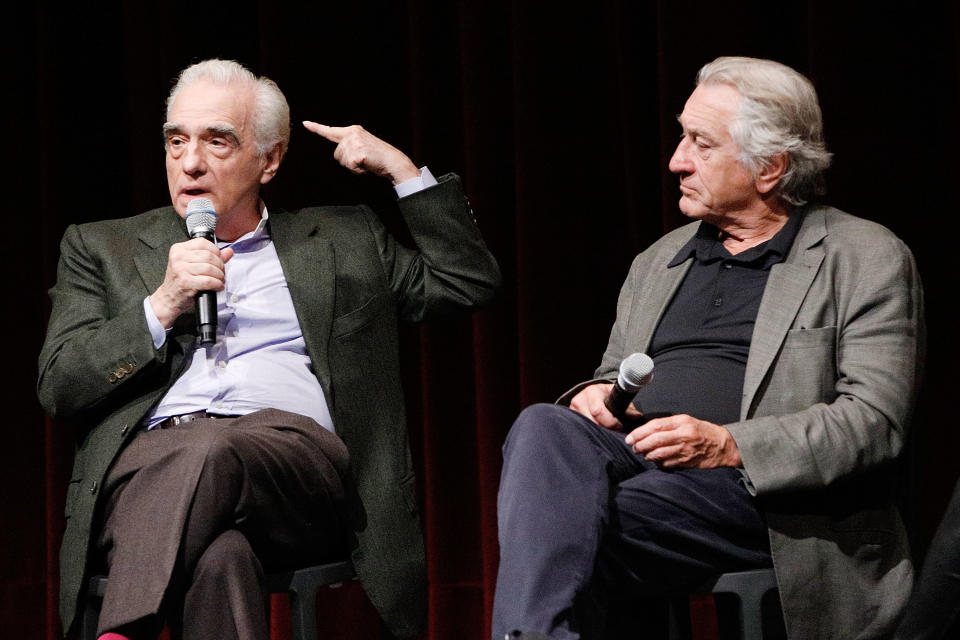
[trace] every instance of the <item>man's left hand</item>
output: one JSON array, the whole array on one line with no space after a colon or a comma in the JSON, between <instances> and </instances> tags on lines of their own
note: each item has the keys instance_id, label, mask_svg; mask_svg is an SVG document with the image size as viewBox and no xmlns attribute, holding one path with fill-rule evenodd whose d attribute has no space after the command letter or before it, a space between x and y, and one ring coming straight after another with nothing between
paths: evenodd
<instances>
[{"instance_id":1,"label":"man's left hand","mask_svg":"<svg viewBox=\"0 0 960 640\"><path fill-rule=\"evenodd\" d=\"M394 185L419 176L421 172L403 152L370 133L358 125L343 127L333 127L309 121L303 121L303 127L337 144L333 157L344 167L357 174L369 173L390 179Z\"/></svg>"},{"instance_id":2,"label":"man's left hand","mask_svg":"<svg viewBox=\"0 0 960 640\"><path fill-rule=\"evenodd\" d=\"M742 463L737 445L729 431L721 426L682 414L662 418L652 419L626 436L626 443L632 446L633 451L644 455L647 460L657 463L666 468L675 467L696 468L739 467Z\"/></svg>"}]
</instances>

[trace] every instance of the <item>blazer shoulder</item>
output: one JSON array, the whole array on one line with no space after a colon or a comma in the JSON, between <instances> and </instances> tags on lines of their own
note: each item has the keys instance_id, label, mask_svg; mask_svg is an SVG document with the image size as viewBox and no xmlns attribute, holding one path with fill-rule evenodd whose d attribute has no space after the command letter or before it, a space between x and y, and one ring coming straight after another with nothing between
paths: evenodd
<instances>
[{"instance_id":1,"label":"blazer shoulder","mask_svg":"<svg viewBox=\"0 0 960 640\"><path fill-rule=\"evenodd\" d=\"M338 205L311 206L295 209L271 209L269 215L272 226L280 225L295 232L309 233L316 229L320 229L328 233L353 233L358 226L366 226L368 218L375 215L368 205L358 204Z\"/></svg>"},{"instance_id":2,"label":"blazer shoulder","mask_svg":"<svg viewBox=\"0 0 960 640\"><path fill-rule=\"evenodd\" d=\"M72 230L85 238L101 238L110 239L135 238L139 236L144 232L155 228L159 225L164 226L169 225L174 226L178 224L185 225L185 223L174 221L180 220L179 216L171 206L167 206L153 209L136 215L125 217L108 219L69 225L68 230Z\"/></svg>"},{"instance_id":3,"label":"blazer shoulder","mask_svg":"<svg viewBox=\"0 0 960 640\"><path fill-rule=\"evenodd\" d=\"M862 251L874 253L879 251L888 250L910 253L909 248L892 230L878 223L840 210L833 207L820 205L815 207L808 212L804 226L808 226L806 222L821 220L825 234L825 241L828 246L842 246L848 251Z\"/></svg>"}]
</instances>

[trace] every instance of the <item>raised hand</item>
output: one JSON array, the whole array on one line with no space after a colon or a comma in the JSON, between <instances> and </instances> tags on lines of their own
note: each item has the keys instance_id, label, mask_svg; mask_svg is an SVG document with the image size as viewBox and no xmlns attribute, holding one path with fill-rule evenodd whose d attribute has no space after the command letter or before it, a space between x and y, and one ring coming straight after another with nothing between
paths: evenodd
<instances>
[{"instance_id":1,"label":"raised hand","mask_svg":"<svg viewBox=\"0 0 960 640\"><path fill-rule=\"evenodd\" d=\"M408 156L393 146L370 133L358 125L343 127L333 127L310 121L303 121L303 126L310 131L337 144L333 157L344 167L357 174L369 173L390 179L394 185L420 175L420 171Z\"/></svg>"}]
</instances>

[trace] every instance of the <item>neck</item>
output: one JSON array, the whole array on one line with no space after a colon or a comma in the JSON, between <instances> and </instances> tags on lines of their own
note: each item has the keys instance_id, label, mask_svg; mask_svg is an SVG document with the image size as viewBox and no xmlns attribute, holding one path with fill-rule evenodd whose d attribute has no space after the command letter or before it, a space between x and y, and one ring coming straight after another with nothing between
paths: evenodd
<instances>
[{"instance_id":1,"label":"neck","mask_svg":"<svg viewBox=\"0 0 960 640\"><path fill-rule=\"evenodd\" d=\"M737 254L767 241L773 237L787 222L790 212L790 206L778 201L771 206L762 201L757 209L726 217L714 223L720 230L724 247L733 255Z\"/></svg>"},{"instance_id":2,"label":"neck","mask_svg":"<svg viewBox=\"0 0 960 640\"><path fill-rule=\"evenodd\" d=\"M263 203L259 201L256 206L252 208L245 208L237 212L219 217L216 226L216 236L221 240L229 242L233 242L245 234L255 230L262 217Z\"/></svg>"}]
</instances>

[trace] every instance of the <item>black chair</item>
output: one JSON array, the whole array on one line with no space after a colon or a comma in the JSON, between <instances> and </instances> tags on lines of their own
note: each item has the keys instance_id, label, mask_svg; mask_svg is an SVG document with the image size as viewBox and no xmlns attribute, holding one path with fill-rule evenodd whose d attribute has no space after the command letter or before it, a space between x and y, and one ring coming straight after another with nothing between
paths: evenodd
<instances>
[{"instance_id":1,"label":"black chair","mask_svg":"<svg viewBox=\"0 0 960 640\"><path fill-rule=\"evenodd\" d=\"M749 571L726 573L711 579L691 590L690 594L730 594L736 596L739 622L739 640L763 640L763 618L761 605L764 596L778 588L774 569L759 569ZM680 640L682 636L678 622L678 617L684 608L678 606L676 600L680 597L686 598L689 594L683 596L670 597L669 640Z\"/></svg>"},{"instance_id":2,"label":"black chair","mask_svg":"<svg viewBox=\"0 0 960 640\"><path fill-rule=\"evenodd\" d=\"M266 588L269 593L288 593L290 598L293 640L317 640L316 613L316 596L321 587L336 587L355 578L354 566L348 561L334 563L310 567L282 573L271 574L266 577ZM95 576L90 579L84 605L81 636L81 640L96 640L97 623L108 580L106 576Z\"/></svg>"}]
</instances>

